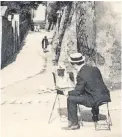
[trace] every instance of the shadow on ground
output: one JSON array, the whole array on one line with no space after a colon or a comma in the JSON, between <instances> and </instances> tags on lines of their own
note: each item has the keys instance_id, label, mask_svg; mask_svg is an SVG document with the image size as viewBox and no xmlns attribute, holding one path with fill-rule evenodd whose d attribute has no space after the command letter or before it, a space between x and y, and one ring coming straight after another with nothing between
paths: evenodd
<instances>
[{"instance_id":1,"label":"shadow on ground","mask_svg":"<svg viewBox=\"0 0 122 137\"><path fill-rule=\"evenodd\" d=\"M17 56L21 51L22 50L24 45L26 44L25 39L28 34L29 30L25 35L23 40L21 44L20 45L20 46L14 54L10 57L8 58L10 59L6 60L2 65L1 63L1 69L5 68L6 67L10 64L14 62L15 61L16 61Z\"/></svg>"},{"instance_id":2,"label":"shadow on ground","mask_svg":"<svg viewBox=\"0 0 122 137\"><path fill-rule=\"evenodd\" d=\"M80 121L82 117L83 121L88 122L93 122L92 117L92 115L91 110L82 110L82 115L81 113L79 117L78 117ZM60 112L58 108L57 110L58 112L61 116L65 117L68 117L67 108L60 108ZM102 114L99 114L99 120L106 120L106 116Z\"/></svg>"}]
</instances>

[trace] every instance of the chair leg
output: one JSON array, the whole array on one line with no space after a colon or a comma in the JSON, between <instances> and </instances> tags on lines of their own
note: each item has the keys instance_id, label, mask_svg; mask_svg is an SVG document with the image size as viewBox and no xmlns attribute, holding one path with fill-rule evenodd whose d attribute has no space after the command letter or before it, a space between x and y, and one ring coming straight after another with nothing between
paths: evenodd
<instances>
[{"instance_id":1,"label":"chair leg","mask_svg":"<svg viewBox=\"0 0 122 137\"><path fill-rule=\"evenodd\" d=\"M108 102L107 105L107 117L106 121L108 126L108 129L111 130L110 126L112 125L110 114L109 109Z\"/></svg>"},{"instance_id":2,"label":"chair leg","mask_svg":"<svg viewBox=\"0 0 122 137\"><path fill-rule=\"evenodd\" d=\"M108 121L110 126L112 126L112 122L109 109L108 102L107 104L108 116Z\"/></svg>"},{"instance_id":3,"label":"chair leg","mask_svg":"<svg viewBox=\"0 0 122 137\"><path fill-rule=\"evenodd\" d=\"M109 109L108 103L106 104L107 106L107 117L106 121L108 129L109 130L111 130L112 122ZM95 126L95 130L97 130L97 124L99 123L95 122L94 121Z\"/></svg>"}]
</instances>

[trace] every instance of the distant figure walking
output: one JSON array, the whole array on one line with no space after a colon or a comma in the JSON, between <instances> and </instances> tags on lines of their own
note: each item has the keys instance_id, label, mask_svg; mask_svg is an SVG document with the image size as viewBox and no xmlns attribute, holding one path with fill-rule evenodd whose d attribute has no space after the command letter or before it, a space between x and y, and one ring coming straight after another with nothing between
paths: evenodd
<instances>
[{"instance_id":1,"label":"distant figure walking","mask_svg":"<svg viewBox=\"0 0 122 137\"><path fill-rule=\"evenodd\" d=\"M64 11L60 10L62 11L58 10L57 13L57 17L58 29L59 30L61 20L62 16L62 12Z\"/></svg>"},{"instance_id":2,"label":"distant figure walking","mask_svg":"<svg viewBox=\"0 0 122 137\"><path fill-rule=\"evenodd\" d=\"M48 36L44 36L44 38L42 40L42 48L44 52L46 51L47 47L49 44L47 37Z\"/></svg>"},{"instance_id":3,"label":"distant figure walking","mask_svg":"<svg viewBox=\"0 0 122 137\"><path fill-rule=\"evenodd\" d=\"M48 31L50 31L52 27L53 21L52 15L48 15L48 20L49 26L48 27Z\"/></svg>"},{"instance_id":4,"label":"distant figure walking","mask_svg":"<svg viewBox=\"0 0 122 137\"><path fill-rule=\"evenodd\" d=\"M53 29L56 25L57 21L57 15L55 14L50 15L48 16L48 20L49 26L48 27L48 31L53 30Z\"/></svg>"},{"instance_id":5,"label":"distant figure walking","mask_svg":"<svg viewBox=\"0 0 122 137\"><path fill-rule=\"evenodd\" d=\"M34 30L35 32L39 32L40 30L40 26L38 25L34 25Z\"/></svg>"}]
</instances>

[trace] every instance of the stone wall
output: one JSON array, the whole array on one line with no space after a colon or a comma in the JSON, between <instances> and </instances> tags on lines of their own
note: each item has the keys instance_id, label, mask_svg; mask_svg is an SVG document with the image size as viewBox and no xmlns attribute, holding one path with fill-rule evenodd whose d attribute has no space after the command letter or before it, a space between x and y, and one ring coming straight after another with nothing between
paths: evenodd
<instances>
[{"instance_id":1,"label":"stone wall","mask_svg":"<svg viewBox=\"0 0 122 137\"><path fill-rule=\"evenodd\" d=\"M95 2L95 16L96 34L96 40L97 52L103 57L104 61L105 62L101 62L97 56L97 64L101 71L105 79L110 82L114 83L114 85L115 85L121 81L121 2Z\"/></svg>"},{"instance_id":2,"label":"stone wall","mask_svg":"<svg viewBox=\"0 0 122 137\"><path fill-rule=\"evenodd\" d=\"M95 2L91 1L93 2L77 2L76 5L76 9L77 15L76 13L77 23L77 27L76 25L77 33L77 48L79 52L86 56L87 63L90 64L98 66L101 71L106 82L107 83L114 83L110 85L113 86L115 85L121 81L121 30L121 3L119 2Z\"/></svg>"}]
</instances>

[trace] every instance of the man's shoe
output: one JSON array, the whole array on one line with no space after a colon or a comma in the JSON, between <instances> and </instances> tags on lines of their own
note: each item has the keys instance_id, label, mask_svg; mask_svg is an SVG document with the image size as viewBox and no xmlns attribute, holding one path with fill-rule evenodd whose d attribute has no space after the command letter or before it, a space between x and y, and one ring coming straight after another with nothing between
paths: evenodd
<instances>
[{"instance_id":1,"label":"man's shoe","mask_svg":"<svg viewBox=\"0 0 122 137\"><path fill-rule=\"evenodd\" d=\"M80 129L80 125L78 124L77 125L73 125L66 127L61 128L64 130L75 130Z\"/></svg>"},{"instance_id":2,"label":"man's shoe","mask_svg":"<svg viewBox=\"0 0 122 137\"><path fill-rule=\"evenodd\" d=\"M96 122L99 120L98 115L93 115L92 119L95 123Z\"/></svg>"}]
</instances>

